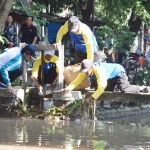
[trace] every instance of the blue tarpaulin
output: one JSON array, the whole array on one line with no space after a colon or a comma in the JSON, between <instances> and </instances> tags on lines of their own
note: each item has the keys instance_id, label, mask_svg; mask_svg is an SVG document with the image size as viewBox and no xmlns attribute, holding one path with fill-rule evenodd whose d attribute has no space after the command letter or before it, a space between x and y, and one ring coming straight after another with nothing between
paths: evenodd
<instances>
[{"instance_id":1,"label":"blue tarpaulin","mask_svg":"<svg viewBox=\"0 0 150 150\"><path fill-rule=\"evenodd\" d=\"M48 41L52 44L56 42L56 36L58 31L62 25L61 23L55 22L49 22L48 27Z\"/></svg>"}]
</instances>

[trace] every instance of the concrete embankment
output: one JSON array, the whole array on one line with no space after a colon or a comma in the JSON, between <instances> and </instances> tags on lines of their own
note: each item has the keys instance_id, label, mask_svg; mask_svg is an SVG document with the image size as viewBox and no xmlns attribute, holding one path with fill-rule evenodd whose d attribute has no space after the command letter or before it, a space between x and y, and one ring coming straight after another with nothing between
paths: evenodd
<instances>
[{"instance_id":1,"label":"concrete embankment","mask_svg":"<svg viewBox=\"0 0 150 150\"><path fill-rule=\"evenodd\" d=\"M150 100L150 93L129 93L113 92L109 92L105 91L99 98L96 102L95 109L95 114L99 120L111 119L119 117L123 117L133 115L135 115L148 112L150 111L150 104L149 106ZM46 96L43 100L44 106L45 108L52 107L53 107L53 103L59 106L64 104L66 101L73 100L77 100L82 99L88 97L93 94L94 91L88 90L85 91L73 91L67 94L63 93L55 92L53 92L51 96ZM28 94L28 100L33 100L40 101L41 97L41 96L38 95L38 91L37 88L27 88L26 92L20 87L15 86L17 87L14 87L14 94L8 93L6 89L0 89L0 108L4 107L2 106L4 105L8 105L12 100L17 98L14 95L15 95L21 99L22 101ZM124 106L120 107L112 107L112 103L114 104L115 102L128 103L134 102L135 103L142 103L142 105L136 105L133 107L128 107ZM101 102L102 100L105 104L104 108L102 108Z\"/></svg>"}]
</instances>

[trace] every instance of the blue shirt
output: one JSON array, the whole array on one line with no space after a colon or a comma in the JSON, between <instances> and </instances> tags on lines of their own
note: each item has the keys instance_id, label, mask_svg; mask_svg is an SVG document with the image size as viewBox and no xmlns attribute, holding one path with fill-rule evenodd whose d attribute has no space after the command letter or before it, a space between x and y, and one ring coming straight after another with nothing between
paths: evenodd
<instances>
[{"instance_id":1,"label":"blue shirt","mask_svg":"<svg viewBox=\"0 0 150 150\"><path fill-rule=\"evenodd\" d=\"M78 24L80 25L79 30L75 33L71 33L70 31L70 34L71 38L75 45L75 50L82 52L87 52L87 59L91 60L92 62L94 58L94 51L98 51L98 45L95 37L93 33L89 27L85 24L81 22ZM66 21L66 22L59 30L56 37L56 42L61 43L61 41L63 37L63 35L64 35L69 31L68 26L68 21Z\"/></svg>"},{"instance_id":2,"label":"blue shirt","mask_svg":"<svg viewBox=\"0 0 150 150\"><path fill-rule=\"evenodd\" d=\"M86 46L85 42L86 42L84 38L83 39L83 34L85 34L85 36L88 32L88 35L86 35L91 37L91 42L93 45L93 51L97 51L98 49L98 45L95 37L92 31L91 30L86 24L82 23L80 25L80 31L82 28L82 35L81 33L79 34L75 34L71 32L70 33L71 38L75 44L75 49L82 52L87 52Z\"/></svg>"},{"instance_id":3,"label":"blue shirt","mask_svg":"<svg viewBox=\"0 0 150 150\"><path fill-rule=\"evenodd\" d=\"M93 63L94 66L99 66L103 68L104 69L105 69L107 75L107 79L111 79L115 77L120 76L121 72L125 72L125 69L123 68L124 67L119 64L111 63L101 63L97 62L99 63Z\"/></svg>"}]
</instances>

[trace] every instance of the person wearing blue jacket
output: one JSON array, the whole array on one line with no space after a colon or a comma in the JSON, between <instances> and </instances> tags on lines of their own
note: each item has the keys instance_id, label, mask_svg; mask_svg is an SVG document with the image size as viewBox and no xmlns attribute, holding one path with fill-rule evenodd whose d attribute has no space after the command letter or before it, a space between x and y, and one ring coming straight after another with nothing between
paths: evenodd
<instances>
[{"instance_id":1,"label":"person wearing blue jacket","mask_svg":"<svg viewBox=\"0 0 150 150\"><path fill-rule=\"evenodd\" d=\"M22 49L21 49L18 47L14 47L9 49L5 49L5 52L1 54L0 55L0 88L7 88L8 92L13 93L13 89L11 85L11 81L12 82L20 76L23 72L22 68L22 64L24 60L27 62L33 59L34 60L36 60L36 56L35 52L37 49L34 45L30 44L28 45L27 45Z\"/></svg>"}]
</instances>

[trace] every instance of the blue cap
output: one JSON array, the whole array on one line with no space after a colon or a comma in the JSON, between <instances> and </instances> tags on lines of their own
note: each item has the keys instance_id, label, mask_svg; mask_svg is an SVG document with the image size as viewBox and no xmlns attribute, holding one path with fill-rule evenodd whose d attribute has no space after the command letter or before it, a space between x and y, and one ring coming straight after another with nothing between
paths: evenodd
<instances>
[{"instance_id":1,"label":"blue cap","mask_svg":"<svg viewBox=\"0 0 150 150\"><path fill-rule=\"evenodd\" d=\"M38 59L37 58L36 54L34 53L37 51L37 47L31 44L29 44L25 46L22 50L23 52L26 51L30 56L31 54L31 58L34 60Z\"/></svg>"}]
</instances>

